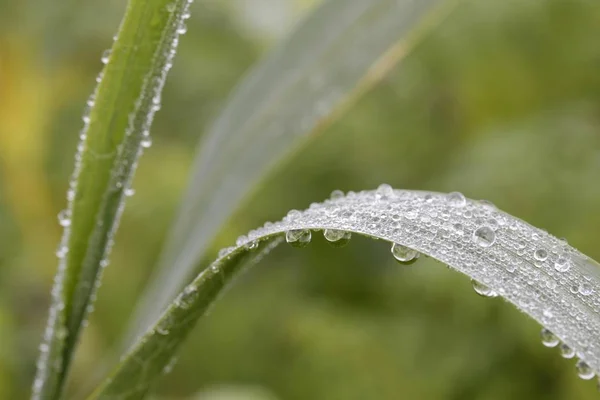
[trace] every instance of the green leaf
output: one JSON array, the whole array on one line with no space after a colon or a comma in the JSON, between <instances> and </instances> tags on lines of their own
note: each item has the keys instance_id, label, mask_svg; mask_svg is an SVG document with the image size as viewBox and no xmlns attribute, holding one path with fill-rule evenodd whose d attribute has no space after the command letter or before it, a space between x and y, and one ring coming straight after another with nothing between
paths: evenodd
<instances>
[{"instance_id":1,"label":"green leaf","mask_svg":"<svg viewBox=\"0 0 600 400\"><path fill-rule=\"evenodd\" d=\"M149 131L154 114L160 106L160 94L176 48L180 29L188 15L189 0L131 0L111 52L102 56L106 65L99 78L99 83L88 103L92 109L84 116L85 125L76 158L76 165L68 196L69 206L59 217L65 229L59 252L60 263L52 293L52 304L38 363L38 368L33 390L33 398L46 399L60 399L72 357L83 325L92 305L103 267L107 264L107 258L139 156L150 143Z\"/></svg>"},{"instance_id":2,"label":"green leaf","mask_svg":"<svg viewBox=\"0 0 600 400\"><path fill-rule=\"evenodd\" d=\"M133 330L148 327L186 282L192 278L204 253L223 225L246 197L258 188L258 183L287 155L338 117L357 99L383 78L456 4L458 0L329 0L317 9L261 63L252 71L235 91L221 114L202 141L186 195L154 276L137 311L137 320L132 323ZM140 332L131 332L132 338Z\"/></svg>"},{"instance_id":3,"label":"green leaf","mask_svg":"<svg viewBox=\"0 0 600 400\"><path fill-rule=\"evenodd\" d=\"M293 210L282 221L268 224L239 238L235 246L223 250L218 259L183 290L158 321L136 344L104 385L95 392L91 399L140 399L170 363L178 347L194 325L244 263L253 262L285 238L290 242L308 242L317 231L324 230L324 237L335 244L349 239L349 233L364 235L393 243L391 256L408 263L421 253L441 262L473 279L475 291L488 298L499 295L536 320L553 333L544 332L545 338L556 336L579 356L578 368L581 378L588 379L600 370L600 265L561 240L497 209L489 202L468 200L460 193L445 194L428 192L392 190L389 186L383 185L377 191L351 192L315 205L302 212Z\"/></svg>"}]
</instances>

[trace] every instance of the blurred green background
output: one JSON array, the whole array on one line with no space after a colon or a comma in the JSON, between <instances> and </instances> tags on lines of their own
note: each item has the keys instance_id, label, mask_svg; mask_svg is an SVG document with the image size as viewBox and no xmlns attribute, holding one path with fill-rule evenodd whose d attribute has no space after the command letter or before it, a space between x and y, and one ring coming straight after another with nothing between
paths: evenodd
<instances>
[{"instance_id":1,"label":"blurred green background","mask_svg":"<svg viewBox=\"0 0 600 400\"><path fill-rule=\"evenodd\" d=\"M280 165L219 236L211 254L250 229L327 197L333 189L360 190L386 182L398 188L461 191L471 198L487 198L506 211L555 234L596 259L600 259L600 8L599 0L467 1L430 35L392 74L310 144ZM158 384L156 398L217 400L338 399L597 399L596 383L578 380L573 364L539 343L539 326L500 299L482 299L473 292L467 279L428 259L406 268L394 262L385 243L356 238L344 249L332 249L319 236L303 251L282 246L243 276L201 322L183 348L173 371ZM54 255L60 232L55 216L63 208L85 101L94 86L102 51L109 46L125 7L125 0L84 1L0 0L0 399L20 399L28 397L56 264ZM97 372L118 343L138 297L153 268L184 187L197 142L243 74L316 2L285 0L196 0L188 31L181 44L153 130L154 145L144 156L135 180L136 195L129 200L97 304L72 371L71 398L86 392L100 377Z\"/></svg>"}]
</instances>

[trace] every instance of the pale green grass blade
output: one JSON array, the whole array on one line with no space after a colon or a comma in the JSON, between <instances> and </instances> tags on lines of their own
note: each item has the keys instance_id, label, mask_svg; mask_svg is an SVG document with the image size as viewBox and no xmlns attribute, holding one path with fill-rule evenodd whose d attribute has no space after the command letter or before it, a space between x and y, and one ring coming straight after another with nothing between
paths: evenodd
<instances>
[{"instance_id":1,"label":"pale green grass blade","mask_svg":"<svg viewBox=\"0 0 600 400\"><path fill-rule=\"evenodd\" d=\"M196 321L206 310L247 259L256 253L258 259L264 252L255 249L269 249L283 240L302 242L324 229L327 240L346 240L348 233L364 235L394 243L393 257L407 261L411 249L436 259L476 281L475 290L489 297L499 295L533 318L550 331L545 333L546 343L550 338L555 346L561 341L572 349L580 360L577 365L580 378L591 379L600 369L600 265L561 240L497 209L489 202L468 200L460 193L445 194L426 192L394 190L383 184L377 191L343 194L303 211L292 211L280 222L270 223L238 239L235 246L223 250L216 261L183 290L154 326L138 341L105 384L94 393L92 399L140 399L161 374Z\"/></svg>"},{"instance_id":2,"label":"pale green grass blade","mask_svg":"<svg viewBox=\"0 0 600 400\"><path fill-rule=\"evenodd\" d=\"M187 192L158 267L142 301L132 330L138 333L149 325L194 273L199 261L221 227L275 165L303 142L316 136L318 131L340 115L355 100L385 76L426 34L434 26L451 11L458 0L329 0L317 9L246 78L233 94L219 118L209 130L201 144Z\"/></svg>"},{"instance_id":3,"label":"pale green grass blade","mask_svg":"<svg viewBox=\"0 0 600 400\"><path fill-rule=\"evenodd\" d=\"M52 293L52 301L49 318L41 347L32 397L38 399L60 399L74 350L87 316L91 309L103 267L107 264L108 255L138 159L144 148L150 144L149 131L154 114L160 108L160 94L177 45L180 28L188 15L189 0L131 0L110 54L103 55L102 60L106 65L98 80L99 84L88 102L90 109L84 116L85 125L76 158L75 170L68 195L69 206L59 217L65 230L58 252L60 263Z\"/></svg>"}]
</instances>

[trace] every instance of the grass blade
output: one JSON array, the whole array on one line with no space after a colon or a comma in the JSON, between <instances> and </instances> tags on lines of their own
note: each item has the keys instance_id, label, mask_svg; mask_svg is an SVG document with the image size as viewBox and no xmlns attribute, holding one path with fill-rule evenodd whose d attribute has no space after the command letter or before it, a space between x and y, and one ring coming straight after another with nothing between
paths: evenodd
<instances>
[{"instance_id":1,"label":"grass blade","mask_svg":"<svg viewBox=\"0 0 600 400\"><path fill-rule=\"evenodd\" d=\"M235 246L223 250L216 261L183 290L154 326L139 340L105 384L95 392L91 399L136 399L141 397L169 363L177 349L197 320L246 261L255 261L264 254L264 250L256 253L256 248L268 250L283 240L301 236L310 240L310 231L328 230L327 237L339 232L365 235L410 248L444 263L478 282L475 288L482 294L501 296L551 331L579 357L579 373L582 378L589 379L600 371L600 265L561 240L497 209L488 202L467 200L461 193L444 194L427 192L393 190L383 184L377 191L352 192L313 206L302 212L293 210L282 221L268 224L239 238Z\"/></svg>"},{"instance_id":2,"label":"grass blade","mask_svg":"<svg viewBox=\"0 0 600 400\"><path fill-rule=\"evenodd\" d=\"M250 73L234 93L220 116L212 126L201 144L186 196L154 276L141 303L133 329L145 329L159 314L181 288L194 274L199 261L218 231L249 193L257 188L257 183L287 154L337 117L355 100L384 77L423 36L428 30L449 13L458 0L429 0L329 0L313 12L286 41Z\"/></svg>"},{"instance_id":3,"label":"grass blade","mask_svg":"<svg viewBox=\"0 0 600 400\"><path fill-rule=\"evenodd\" d=\"M150 143L149 130L155 113L160 107L160 94L174 55L182 25L189 14L189 0L131 0L110 54L104 54L102 60L106 65L98 80L99 84L88 102L90 109L84 117L85 126L81 134L82 140L78 148L75 170L68 195L69 207L59 216L61 224L65 228L58 254L60 262L53 289L50 313L40 353L32 397L38 399L56 399L61 397L69 366L81 329L92 306L102 269L107 263L107 258L139 156Z\"/></svg>"}]
</instances>

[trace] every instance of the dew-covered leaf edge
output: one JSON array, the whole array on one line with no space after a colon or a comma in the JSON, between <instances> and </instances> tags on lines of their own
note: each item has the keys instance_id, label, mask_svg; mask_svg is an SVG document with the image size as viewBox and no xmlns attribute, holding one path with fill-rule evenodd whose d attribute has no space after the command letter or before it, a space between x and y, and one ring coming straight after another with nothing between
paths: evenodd
<instances>
[{"instance_id":1,"label":"dew-covered leaf edge","mask_svg":"<svg viewBox=\"0 0 600 400\"><path fill-rule=\"evenodd\" d=\"M84 126L80 133L80 140L75 158L75 166L67 194L67 208L59 214L59 221L64 230L57 252L59 267L53 283L49 316L42 340L32 392L32 399L61 399L69 367L81 332L92 309L103 268L108 264L108 257L126 198L132 193L130 187L139 157L151 143L150 128L156 111L160 110L160 96L167 74L171 67L180 34L184 32L184 22L189 16L190 0L130 0L117 35L111 48L99 57L104 67L97 79L97 86L88 100L83 118Z\"/></svg>"},{"instance_id":2,"label":"dew-covered leaf edge","mask_svg":"<svg viewBox=\"0 0 600 400\"><path fill-rule=\"evenodd\" d=\"M176 350L199 318L220 294L225 286L242 266L254 263L286 238L286 233L304 231L338 230L383 240L408 247L433 258L466 275L487 288L486 295L499 295L541 324L559 342L571 349L580 360L579 376L590 380L600 369L600 273L599 264L556 237L498 209L488 202L468 200L460 193L445 194L430 192L395 190L384 184L375 191L351 192L345 195L336 191L332 198L322 203L313 203L309 209L302 211L292 210L282 221L270 223L239 238L234 246L221 250L218 259L185 288L161 316L157 323L142 336L91 399L134 399L146 392L160 374L168 368Z\"/></svg>"}]
</instances>

